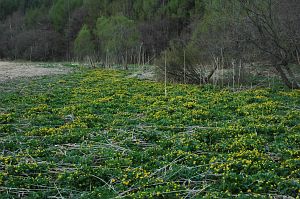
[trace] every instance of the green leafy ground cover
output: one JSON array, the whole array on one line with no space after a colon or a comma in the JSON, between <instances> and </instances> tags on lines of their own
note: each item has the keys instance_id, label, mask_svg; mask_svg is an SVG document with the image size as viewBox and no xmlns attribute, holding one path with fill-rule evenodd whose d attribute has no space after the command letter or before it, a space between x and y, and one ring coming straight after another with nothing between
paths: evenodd
<instances>
[{"instance_id":1,"label":"green leafy ground cover","mask_svg":"<svg viewBox=\"0 0 300 199\"><path fill-rule=\"evenodd\" d=\"M168 85L168 97L164 97L164 88L162 84L131 79L125 73L114 71L92 70L85 70L62 76L46 77L33 80L21 80L0 85L0 198L229 198L233 197L246 198L278 198L286 196L299 198L300 190L300 91L261 89L234 92L224 89L216 89L209 86L204 87L180 85Z\"/></svg>"}]
</instances>

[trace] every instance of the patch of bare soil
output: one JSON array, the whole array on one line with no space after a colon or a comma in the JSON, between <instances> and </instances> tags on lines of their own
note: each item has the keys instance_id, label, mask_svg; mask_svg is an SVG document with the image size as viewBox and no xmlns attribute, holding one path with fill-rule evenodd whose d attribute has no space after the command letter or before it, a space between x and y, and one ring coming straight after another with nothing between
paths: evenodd
<instances>
[{"instance_id":1,"label":"patch of bare soil","mask_svg":"<svg viewBox=\"0 0 300 199\"><path fill-rule=\"evenodd\" d=\"M60 66L61 67L50 68L46 68L41 65L40 65L33 63L26 63L8 62L0 61L0 82L3 82L23 77L27 77L28 78L38 76L42 76L60 74L65 74L71 71L70 70L70 69Z\"/></svg>"}]
</instances>

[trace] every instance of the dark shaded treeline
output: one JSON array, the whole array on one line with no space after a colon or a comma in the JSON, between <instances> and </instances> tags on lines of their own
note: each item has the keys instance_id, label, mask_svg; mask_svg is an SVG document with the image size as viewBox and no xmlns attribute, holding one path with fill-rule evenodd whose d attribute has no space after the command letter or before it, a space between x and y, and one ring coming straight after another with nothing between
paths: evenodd
<instances>
[{"instance_id":1,"label":"dark shaded treeline","mask_svg":"<svg viewBox=\"0 0 300 199\"><path fill-rule=\"evenodd\" d=\"M114 64L143 64L156 62L161 68L160 72L167 71L169 80L173 81L191 83L209 83L213 75L218 69L231 67L235 63L250 63L258 61L272 65L287 86L293 88L299 87L296 76L289 66L293 64L299 64L300 34L300 5L297 0L199 0L39 0L0 0L0 58L12 59L43 60L81 60L88 57L107 65ZM168 64L164 69L166 60Z\"/></svg>"},{"instance_id":2,"label":"dark shaded treeline","mask_svg":"<svg viewBox=\"0 0 300 199\"><path fill-rule=\"evenodd\" d=\"M110 50L110 55L115 58L124 55L119 53L125 49L127 56L130 54L130 59L137 61L137 58L133 58L133 54L138 54L140 50L149 56L157 55L167 47L170 41L181 36L184 31L189 31L189 24L203 16L204 10L204 3L200 0L189 0L185 1L171 0L153 0L149 1L133 0L114 0L114 1L102 0L1 0L0 9L1 29L0 38L0 56L12 59L50 60L55 59L68 59L76 57L83 58L87 53L92 53L98 57L105 56L106 52ZM94 45L88 46L74 46L75 43L86 43L86 36ZM127 42L120 41L125 38L131 41Z\"/></svg>"}]
</instances>

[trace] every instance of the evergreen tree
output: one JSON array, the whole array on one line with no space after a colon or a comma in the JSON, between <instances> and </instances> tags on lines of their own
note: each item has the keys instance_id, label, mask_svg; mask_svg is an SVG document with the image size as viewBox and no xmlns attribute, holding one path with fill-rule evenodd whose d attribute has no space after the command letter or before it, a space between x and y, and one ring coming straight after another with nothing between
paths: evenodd
<instances>
[{"instance_id":1,"label":"evergreen tree","mask_svg":"<svg viewBox=\"0 0 300 199\"><path fill-rule=\"evenodd\" d=\"M83 25L83 26L74 42L74 52L78 59L83 59L87 56L89 56L93 54L95 49L95 46L92 40L92 36L90 30L89 30L87 25Z\"/></svg>"}]
</instances>

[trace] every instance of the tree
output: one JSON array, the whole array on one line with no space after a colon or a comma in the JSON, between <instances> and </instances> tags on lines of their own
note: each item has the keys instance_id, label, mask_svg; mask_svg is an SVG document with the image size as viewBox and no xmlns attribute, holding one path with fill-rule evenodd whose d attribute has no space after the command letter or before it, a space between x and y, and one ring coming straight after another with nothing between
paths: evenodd
<instances>
[{"instance_id":1,"label":"tree","mask_svg":"<svg viewBox=\"0 0 300 199\"><path fill-rule=\"evenodd\" d=\"M248 21L246 29L249 30L248 35L248 39L262 52L267 56L279 74L285 85L291 88L300 88L300 85L290 67L290 64L299 62L300 36L300 6L298 0L284 0L286 1L276 0L255 1L253 0L239 0L241 6L247 15Z\"/></svg>"},{"instance_id":2,"label":"tree","mask_svg":"<svg viewBox=\"0 0 300 199\"><path fill-rule=\"evenodd\" d=\"M57 0L56 2L51 8L49 12L49 15L53 25L54 25L56 31L62 32L64 28L64 26L68 23L68 19L69 19L73 10L81 6L82 4L82 0Z\"/></svg>"},{"instance_id":3,"label":"tree","mask_svg":"<svg viewBox=\"0 0 300 199\"><path fill-rule=\"evenodd\" d=\"M72 53L74 48L74 42L79 32L85 23L86 22L87 12L85 8L84 7L80 7L80 8L75 9L73 13L72 13L64 30L65 39L67 43L68 47L66 50L68 52L66 52L68 60L73 57Z\"/></svg>"},{"instance_id":4,"label":"tree","mask_svg":"<svg viewBox=\"0 0 300 199\"><path fill-rule=\"evenodd\" d=\"M18 52L16 43L16 39L17 35L24 31L24 20L23 16L21 12L14 12L13 14L8 17L7 18L3 23L3 31L0 32L1 36L0 37L0 51L2 51L2 54L7 58L14 59L18 58Z\"/></svg>"},{"instance_id":5,"label":"tree","mask_svg":"<svg viewBox=\"0 0 300 199\"><path fill-rule=\"evenodd\" d=\"M58 59L64 56L64 43L61 35L56 32L49 30L29 30L27 31L23 31L18 34L15 38L16 51L18 58L35 61L42 61L53 60L56 58Z\"/></svg>"},{"instance_id":6,"label":"tree","mask_svg":"<svg viewBox=\"0 0 300 199\"><path fill-rule=\"evenodd\" d=\"M0 21L4 20L7 16L11 15L13 12L17 11L17 10L19 6L20 0L0 0Z\"/></svg>"},{"instance_id":7,"label":"tree","mask_svg":"<svg viewBox=\"0 0 300 199\"><path fill-rule=\"evenodd\" d=\"M108 14L109 6L108 8L110 0L86 0L84 1L83 2L83 7L87 10L87 14L88 14L90 20L94 23L95 23L98 18L98 17L102 16L106 16Z\"/></svg>"},{"instance_id":8,"label":"tree","mask_svg":"<svg viewBox=\"0 0 300 199\"><path fill-rule=\"evenodd\" d=\"M169 13L173 13L173 19L179 17L183 20L190 21L188 11L189 10L191 14L195 8L198 11L197 16L189 26L190 29L181 27L178 30L185 30L176 37L173 37L171 41L167 43L169 47L162 55L158 62L160 69L157 74L161 77L163 76L165 61L167 62L167 68L168 80L183 83L204 84L209 83L216 70L216 63L212 64L215 57L220 57L220 54L225 47L229 48L230 42L225 41L226 36L231 30L226 30L224 24L231 24L226 10L221 9L222 5L217 1L211 1L208 5L208 2L197 1L197 6L190 1L182 2L174 0L175 1L170 1L167 8ZM189 5L190 5L190 9L184 9ZM176 30L171 31L176 33Z\"/></svg>"},{"instance_id":9,"label":"tree","mask_svg":"<svg viewBox=\"0 0 300 199\"><path fill-rule=\"evenodd\" d=\"M134 21L129 19L124 16L113 16L109 18L107 17L102 17L98 18L96 26L96 32L98 37L101 41L102 45L102 52L104 56L108 52L114 57L114 61L118 63L124 63L126 68L128 60L135 52L134 52L138 47L139 35Z\"/></svg>"},{"instance_id":10,"label":"tree","mask_svg":"<svg viewBox=\"0 0 300 199\"><path fill-rule=\"evenodd\" d=\"M87 25L83 25L74 43L74 52L78 59L84 59L85 57L93 55L95 48L90 31Z\"/></svg>"},{"instance_id":11,"label":"tree","mask_svg":"<svg viewBox=\"0 0 300 199\"><path fill-rule=\"evenodd\" d=\"M50 21L48 15L45 15L45 13L47 13L48 8L42 6L37 8L28 9L25 15L25 24L28 29L42 29L40 28L48 29L47 27L51 26L50 25Z\"/></svg>"}]
</instances>

